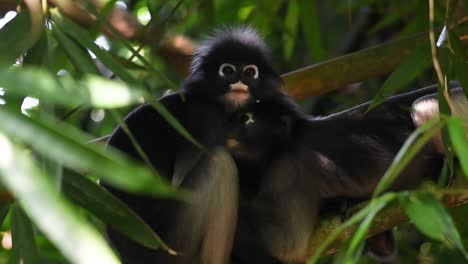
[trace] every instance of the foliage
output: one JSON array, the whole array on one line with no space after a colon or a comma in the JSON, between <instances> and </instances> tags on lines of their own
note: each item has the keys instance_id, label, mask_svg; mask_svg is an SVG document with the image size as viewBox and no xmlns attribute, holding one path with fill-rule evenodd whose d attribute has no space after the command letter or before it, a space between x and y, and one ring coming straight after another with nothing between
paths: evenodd
<instances>
[{"instance_id":1,"label":"foliage","mask_svg":"<svg viewBox=\"0 0 468 264\"><path fill-rule=\"evenodd\" d=\"M458 79L468 95L468 51L466 43L468 32L468 16L468 1L436 1L434 9L430 10L428 2L423 0L395 1L362 0L308 1L304 0L250 1L190 0L166 1L128 0L124 2L111 0L47 1L29 0L22 1L9 0L0 2L1 25L0 36L0 218L4 232L3 240L7 242L10 231L13 237L13 249L0 249L0 262L29 263L119 263L118 258L105 240L103 224L110 225L136 241L149 247L169 250L156 234L131 210L99 186L96 179L101 178L124 190L149 195L179 197L179 192L162 179L154 169L134 161L92 139L107 136L131 108L148 101L183 135L197 144L187 131L154 99L166 92L177 88L188 71L188 60L197 40L222 25L251 24L263 34L272 48L281 71L285 73L285 86L309 112L321 115L337 111L373 98L372 108L397 91L417 88L438 82L443 93L445 80ZM354 235L337 257L337 261L367 263L366 258L360 258L363 240L375 216L391 203L400 204L420 234L410 227L400 232L399 237L411 236L413 243L401 243L402 262L414 263L418 257L428 257L435 260L445 257L457 261L466 260L468 256L464 248L468 228L464 222L466 206L451 215L430 192L420 191L381 194L436 130L446 125L447 150L460 154L461 169L468 175L468 145L462 121L449 116L447 110L441 109L445 116L439 121L423 126L408 139L376 190L375 197L341 227L335 229L309 262L316 261L331 242L350 226L361 223ZM431 45L427 32L431 27L438 34L445 24L447 32L446 38L437 49L438 56L431 54ZM448 173L455 174L458 168L448 159ZM430 67L436 57L441 66L437 73ZM31 97L39 99L39 106L26 105ZM434 12L435 20L428 20L430 11ZM320 97L309 97L330 92Z\"/></svg>"}]
</instances>

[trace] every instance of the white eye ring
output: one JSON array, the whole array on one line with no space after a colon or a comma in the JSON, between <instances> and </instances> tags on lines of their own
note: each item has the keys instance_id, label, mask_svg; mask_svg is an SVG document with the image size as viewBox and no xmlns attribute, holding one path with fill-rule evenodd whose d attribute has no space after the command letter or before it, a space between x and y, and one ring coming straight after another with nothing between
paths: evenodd
<instances>
[{"instance_id":1,"label":"white eye ring","mask_svg":"<svg viewBox=\"0 0 468 264\"><path fill-rule=\"evenodd\" d=\"M225 63L221 64L221 65L218 72L220 76L224 77L224 71L223 73L224 68L229 67L235 72L236 72L236 67L232 64L228 63Z\"/></svg>"},{"instance_id":2,"label":"white eye ring","mask_svg":"<svg viewBox=\"0 0 468 264\"><path fill-rule=\"evenodd\" d=\"M254 71L254 75L252 76L254 79L258 79L259 74L258 67L256 65L250 64L252 65L248 65L244 67L243 71L245 74L245 71L249 69L253 69Z\"/></svg>"}]
</instances>

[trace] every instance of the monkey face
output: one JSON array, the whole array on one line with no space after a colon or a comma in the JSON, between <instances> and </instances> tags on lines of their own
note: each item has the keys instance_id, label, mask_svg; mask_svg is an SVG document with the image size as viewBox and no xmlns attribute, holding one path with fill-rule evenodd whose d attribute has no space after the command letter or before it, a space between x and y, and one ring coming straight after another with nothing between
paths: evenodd
<instances>
[{"instance_id":1,"label":"monkey face","mask_svg":"<svg viewBox=\"0 0 468 264\"><path fill-rule=\"evenodd\" d=\"M217 103L223 105L228 112L243 111L248 111L254 105L267 99L277 97L282 91L283 84L281 78L274 69L269 55L270 53L265 44L256 31L250 28L232 28L227 35L226 32L221 32L205 42L198 50L192 62L192 71L184 84L185 90L200 99L202 99L207 103Z\"/></svg>"},{"instance_id":2,"label":"monkey face","mask_svg":"<svg viewBox=\"0 0 468 264\"><path fill-rule=\"evenodd\" d=\"M224 92L221 98L220 98L225 106L229 109L238 109L252 102L253 97L251 93L253 87L257 85L259 77L259 70L257 66L253 64L244 65L243 64L224 63L220 65L218 72L218 78L220 78L223 86L221 88Z\"/></svg>"}]
</instances>

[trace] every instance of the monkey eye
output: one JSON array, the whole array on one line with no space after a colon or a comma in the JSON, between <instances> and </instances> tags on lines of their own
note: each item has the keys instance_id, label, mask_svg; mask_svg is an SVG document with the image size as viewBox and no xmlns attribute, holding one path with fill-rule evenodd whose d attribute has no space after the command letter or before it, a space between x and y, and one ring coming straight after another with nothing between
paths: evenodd
<instances>
[{"instance_id":1,"label":"monkey eye","mask_svg":"<svg viewBox=\"0 0 468 264\"><path fill-rule=\"evenodd\" d=\"M220 67L218 72L220 76L225 76L233 74L236 70L235 66L229 63L223 63Z\"/></svg>"},{"instance_id":2,"label":"monkey eye","mask_svg":"<svg viewBox=\"0 0 468 264\"><path fill-rule=\"evenodd\" d=\"M248 65L244 67L243 71L245 75L252 77L255 79L257 79L259 75L258 67L257 66L252 64L253 65Z\"/></svg>"}]
</instances>

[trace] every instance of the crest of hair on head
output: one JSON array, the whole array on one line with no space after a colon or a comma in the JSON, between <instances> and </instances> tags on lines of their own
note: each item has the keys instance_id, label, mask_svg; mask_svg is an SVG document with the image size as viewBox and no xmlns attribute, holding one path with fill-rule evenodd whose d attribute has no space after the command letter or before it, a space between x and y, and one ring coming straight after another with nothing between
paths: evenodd
<instances>
[{"instance_id":1,"label":"crest of hair on head","mask_svg":"<svg viewBox=\"0 0 468 264\"><path fill-rule=\"evenodd\" d=\"M235 43L247 48L256 50L257 52L268 65L272 65L273 63L271 56L271 51L264 41L257 29L247 25L243 25L239 26L226 26L220 29L214 31L214 33L206 38L195 52L191 65L191 73L195 72L200 69L205 58L217 50L217 48L227 44L228 43Z\"/></svg>"}]
</instances>

